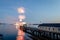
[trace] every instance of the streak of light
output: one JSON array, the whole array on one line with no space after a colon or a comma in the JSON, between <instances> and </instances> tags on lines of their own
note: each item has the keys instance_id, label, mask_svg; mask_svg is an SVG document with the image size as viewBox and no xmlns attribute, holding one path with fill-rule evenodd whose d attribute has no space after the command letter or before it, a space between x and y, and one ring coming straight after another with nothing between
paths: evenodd
<instances>
[{"instance_id":1,"label":"streak of light","mask_svg":"<svg viewBox=\"0 0 60 40\"><path fill-rule=\"evenodd\" d=\"M22 22L22 19L19 19L20 22Z\"/></svg>"},{"instance_id":2,"label":"streak of light","mask_svg":"<svg viewBox=\"0 0 60 40\"><path fill-rule=\"evenodd\" d=\"M19 19L23 20L24 18L25 20L25 16L23 15L19 15Z\"/></svg>"}]
</instances>

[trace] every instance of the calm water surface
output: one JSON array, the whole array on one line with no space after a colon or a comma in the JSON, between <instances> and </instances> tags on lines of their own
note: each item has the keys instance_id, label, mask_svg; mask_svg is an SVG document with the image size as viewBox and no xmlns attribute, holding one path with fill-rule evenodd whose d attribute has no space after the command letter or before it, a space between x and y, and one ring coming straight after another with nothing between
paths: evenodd
<instances>
[{"instance_id":1,"label":"calm water surface","mask_svg":"<svg viewBox=\"0 0 60 40\"><path fill-rule=\"evenodd\" d=\"M14 25L7 24L3 24L1 25L0 26L0 34L4 35L3 36L3 39L6 40L33 40L27 36L32 36L30 34L26 33L21 30L17 31ZM21 33L20 34L20 32L21 32ZM18 34L19 34L19 35L18 36Z\"/></svg>"}]
</instances>

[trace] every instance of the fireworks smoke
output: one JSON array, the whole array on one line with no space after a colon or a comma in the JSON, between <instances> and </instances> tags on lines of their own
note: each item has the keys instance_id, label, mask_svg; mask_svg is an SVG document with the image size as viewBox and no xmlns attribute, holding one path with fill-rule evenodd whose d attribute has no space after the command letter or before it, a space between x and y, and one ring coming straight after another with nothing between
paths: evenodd
<instances>
[{"instance_id":1,"label":"fireworks smoke","mask_svg":"<svg viewBox=\"0 0 60 40\"><path fill-rule=\"evenodd\" d=\"M18 7L18 13L23 14L21 13L25 13L24 7L20 7L19 9Z\"/></svg>"}]
</instances>

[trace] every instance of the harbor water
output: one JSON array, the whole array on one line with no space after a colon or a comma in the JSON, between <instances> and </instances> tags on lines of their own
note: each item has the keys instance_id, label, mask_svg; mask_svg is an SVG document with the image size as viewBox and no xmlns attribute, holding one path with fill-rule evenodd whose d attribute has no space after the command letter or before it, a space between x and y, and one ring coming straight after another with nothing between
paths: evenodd
<instances>
[{"instance_id":1,"label":"harbor water","mask_svg":"<svg viewBox=\"0 0 60 40\"><path fill-rule=\"evenodd\" d=\"M33 40L29 37L27 36L32 36L30 34L26 33L21 30L19 32L23 32L21 33L23 34L20 33L20 35L18 35L18 32L16 28L14 25L8 24L1 24L0 27L0 34L3 35L3 40Z\"/></svg>"}]
</instances>

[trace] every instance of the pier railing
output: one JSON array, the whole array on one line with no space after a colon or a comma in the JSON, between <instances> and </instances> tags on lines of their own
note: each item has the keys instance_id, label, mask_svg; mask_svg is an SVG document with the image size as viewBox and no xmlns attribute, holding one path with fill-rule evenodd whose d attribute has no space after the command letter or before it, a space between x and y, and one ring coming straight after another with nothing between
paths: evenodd
<instances>
[{"instance_id":1,"label":"pier railing","mask_svg":"<svg viewBox=\"0 0 60 40\"><path fill-rule=\"evenodd\" d=\"M23 27L24 30L23 31L28 33L39 39L43 39L54 40L52 39L56 40L60 39L60 33L59 32L57 33L58 32L53 32L41 30L37 28L29 27Z\"/></svg>"}]
</instances>

